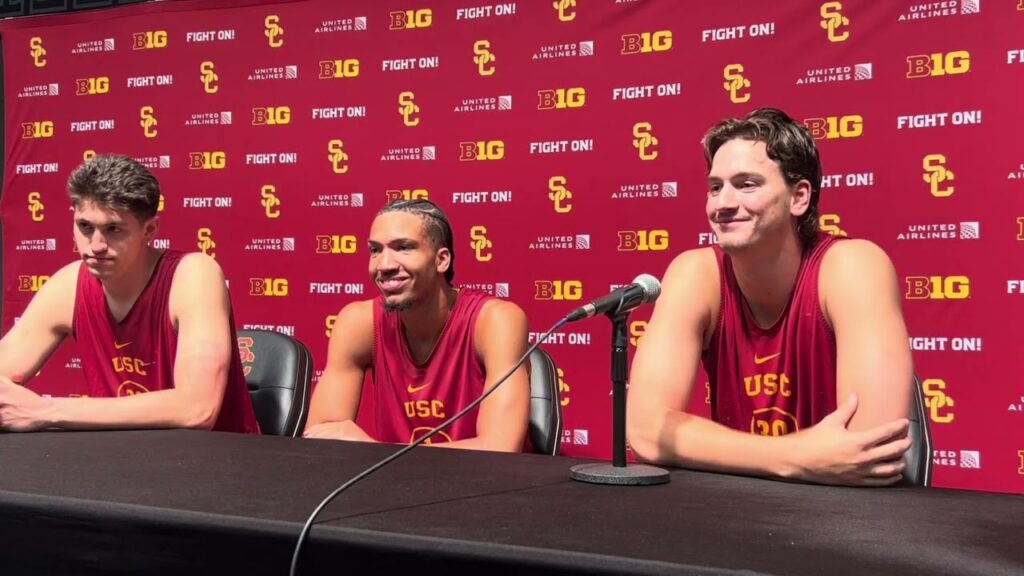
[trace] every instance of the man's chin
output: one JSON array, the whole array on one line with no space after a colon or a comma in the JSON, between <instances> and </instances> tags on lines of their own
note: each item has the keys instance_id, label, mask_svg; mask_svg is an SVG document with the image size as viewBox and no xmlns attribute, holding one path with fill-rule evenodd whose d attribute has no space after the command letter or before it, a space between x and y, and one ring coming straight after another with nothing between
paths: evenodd
<instances>
[{"instance_id":1,"label":"man's chin","mask_svg":"<svg viewBox=\"0 0 1024 576\"><path fill-rule=\"evenodd\" d=\"M408 297L402 298L397 297L393 298L384 297L384 309L388 312L400 312L408 309L412 307L413 303L412 299Z\"/></svg>"}]
</instances>

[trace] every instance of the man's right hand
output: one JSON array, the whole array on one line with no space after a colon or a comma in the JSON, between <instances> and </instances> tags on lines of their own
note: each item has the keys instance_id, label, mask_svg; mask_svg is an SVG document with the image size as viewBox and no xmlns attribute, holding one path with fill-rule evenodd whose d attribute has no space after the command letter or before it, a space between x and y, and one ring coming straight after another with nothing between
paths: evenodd
<instances>
[{"instance_id":1,"label":"man's right hand","mask_svg":"<svg viewBox=\"0 0 1024 576\"><path fill-rule=\"evenodd\" d=\"M790 463L791 468L784 475L794 479L824 484L855 486L884 486L893 484L899 481L906 466L904 454L911 444L911 440L908 436L909 424L908 419L899 419L864 431L851 431L846 428L857 409L857 395L852 395L832 413L811 428L782 438L792 443Z\"/></svg>"}]
</instances>

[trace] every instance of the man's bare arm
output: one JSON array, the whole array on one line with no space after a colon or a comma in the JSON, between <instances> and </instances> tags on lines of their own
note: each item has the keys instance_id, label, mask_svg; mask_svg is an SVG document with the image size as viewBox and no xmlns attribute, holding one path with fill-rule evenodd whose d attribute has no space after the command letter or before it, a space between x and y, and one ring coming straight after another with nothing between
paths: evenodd
<instances>
[{"instance_id":1,"label":"man's bare arm","mask_svg":"<svg viewBox=\"0 0 1024 576\"><path fill-rule=\"evenodd\" d=\"M71 332L77 280L80 262L75 262L62 268L47 281L29 304L20 319L0 341L0 376L25 384L31 380L60 343Z\"/></svg>"}]
</instances>

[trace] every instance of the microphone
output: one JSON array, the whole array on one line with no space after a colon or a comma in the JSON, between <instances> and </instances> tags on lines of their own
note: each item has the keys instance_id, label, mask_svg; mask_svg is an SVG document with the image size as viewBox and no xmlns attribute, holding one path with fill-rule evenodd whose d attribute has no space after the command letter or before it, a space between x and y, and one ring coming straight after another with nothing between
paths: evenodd
<instances>
[{"instance_id":1,"label":"microphone","mask_svg":"<svg viewBox=\"0 0 1024 576\"><path fill-rule=\"evenodd\" d=\"M647 274L640 274L628 285L619 288L606 295L572 311L565 318L565 322L572 322L608 312L623 312L632 310L642 304L651 303L657 299L661 291L660 283L654 276Z\"/></svg>"}]
</instances>

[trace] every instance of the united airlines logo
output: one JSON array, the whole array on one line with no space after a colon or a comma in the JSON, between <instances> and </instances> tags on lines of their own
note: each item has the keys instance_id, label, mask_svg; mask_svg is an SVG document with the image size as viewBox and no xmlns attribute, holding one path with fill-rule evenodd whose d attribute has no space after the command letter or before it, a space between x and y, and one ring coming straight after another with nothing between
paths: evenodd
<instances>
[{"instance_id":1,"label":"united airlines logo","mask_svg":"<svg viewBox=\"0 0 1024 576\"><path fill-rule=\"evenodd\" d=\"M510 285L506 282L496 282L494 283L466 283L461 285L462 288L477 290L489 293L499 298L510 298Z\"/></svg>"},{"instance_id":2,"label":"united airlines logo","mask_svg":"<svg viewBox=\"0 0 1024 576\"><path fill-rule=\"evenodd\" d=\"M283 46L285 30L280 24L280 20L278 15L267 15L264 21L264 34L268 40L268 45L272 48L278 48Z\"/></svg>"},{"instance_id":3,"label":"united airlines logo","mask_svg":"<svg viewBox=\"0 0 1024 576\"><path fill-rule=\"evenodd\" d=\"M946 183L955 179L954 173L946 168L946 156L942 154L927 154L922 161L922 167L924 171L922 178L929 186L930 193L936 197L942 198L951 196L955 191L954 185Z\"/></svg>"},{"instance_id":4,"label":"united airlines logo","mask_svg":"<svg viewBox=\"0 0 1024 576\"><path fill-rule=\"evenodd\" d=\"M288 80L293 80L298 78L297 65L288 65L284 66L262 67L254 68L252 72L246 77L248 81Z\"/></svg>"},{"instance_id":5,"label":"united airlines logo","mask_svg":"<svg viewBox=\"0 0 1024 576\"><path fill-rule=\"evenodd\" d=\"M913 4L906 10L900 13L897 20L901 22L915 21L936 18L981 13L981 0L948 0L941 2L933 2Z\"/></svg>"},{"instance_id":6,"label":"united airlines logo","mask_svg":"<svg viewBox=\"0 0 1024 576\"><path fill-rule=\"evenodd\" d=\"M387 152L380 156L380 161L432 161L436 159L436 146L409 147L404 147L388 148Z\"/></svg>"},{"instance_id":7,"label":"united airlines logo","mask_svg":"<svg viewBox=\"0 0 1024 576\"><path fill-rule=\"evenodd\" d=\"M538 51L534 52L531 58L532 61L558 59L562 58L585 57L593 56L595 51L594 41L581 41L579 42L545 45L540 47Z\"/></svg>"},{"instance_id":8,"label":"united airlines logo","mask_svg":"<svg viewBox=\"0 0 1024 576\"><path fill-rule=\"evenodd\" d=\"M45 67L47 62L46 57L47 52L43 45L42 37L32 37L29 42L29 54L32 59L34 66L38 68Z\"/></svg>"},{"instance_id":9,"label":"united airlines logo","mask_svg":"<svg viewBox=\"0 0 1024 576\"><path fill-rule=\"evenodd\" d=\"M723 70L723 77L727 81L723 83L723 88L728 92L730 101L734 103L744 103L750 100L751 94L749 91L751 84L750 80L743 76L744 68L742 64L737 63L725 66Z\"/></svg>"},{"instance_id":10,"label":"united airlines logo","mask_svg":"<svg viewBox=\"0 0 1024 576\"><path fill-rule=\"evenodd\" d=\"M473 98L463 98L452 110L457 113L466 112L495 111L508 111L512 109L512 95L502 95L498 96Z\"/></svg>"},{"instance_id":11,"label":"united airlines logo","mask_svg":"<svg viewBox=\"0 0 1024 576\"><path fill-rule=\"evenodd\" d=\"M498 59L490 50L491 44L489 40L479 40L474 43L473 48L474 57L473 61L477 66L477 71L480 76L490 76L494 74L496 70L494 63Z\"/></svg>"},{"instance_id":12,"label":"united airlines logo","mask_svg":"<svg viewBox=\"0 0 1024 576\"><path fill-rule=\"evenodd\" d=\"M534 250L550 251L557 250L589 250L591 247L591 238L589 234L542 234L535 237L529 244L527 249Z\"/></svg>"},{"instance_id":13,"label":"united airlines logo","mask_svg":"<svg viewBox=\"0 0 1024 576\"><path fill-rule=\"evenodd\" d=\"M652 125L648 122L639 122L634 124L632 129L633 139L633 146L637 149L639 158L644 161L648 161L656 159L658 155L658 151L653 149L659 142L657 138L652 135Z\"/></svg>"},{"instance_id":14,"label":"united airlines logo","mask_svg":"<svg viewBox=\"0 0 1024 576\"><path fill-rule=\"evenodd\" d=\"M81 41L76 43L71 51L72 55L114 51L116 46L115 39L111 38L101 40Z\"/></svg>"},{"instance_id":15,"label":"united airlines logo","mask_svg":"<svg viewBox=\"0 0 1024 576\"><path fill-rule=\"evenodd\" d=\"M339 208L364 207L364 197L363 193L352 193L350 194L319 194L310 203L311 208Z\"/></svg>"},{"instance_id":16,"label":"united airlines logo","mask_svg":"<svg viewBox=\"0 0 1024 576\"><path fill-rule=\"evenodd\" d=\"M244 250L254 252L294 252L296 248L295 237L261 237L250 239L246 244Z\"/></svg>"},{"instance_id":17,"label":"united airlines logo","mask_svg":"<svg viewBox=\"0 0 1024 576\"><path fill-rule=\"evenodd\" d=\"M980 452L976 450L933 450L932 462L934 466L951 467L965 469L981 469L980 456Z\"/></svg>"},{"instance_id":18,"label":"united airlines logo","mask_svg":"<svg viewBox=\"0 0 1024 576\"><path fill-rule=\"evenodd\" d=\"M850 25L850 20L840 12L843 8L842 3L835 1L823 3L820 8L820 15L822 19L820 25L826 32L829 42L842 42L848 39L850 33L846 28Z\"/></svg>"},{"instance_id":19,"label":"united airlines logo","mask_svg":"<svg viewBox=\"0 0 1024 576\"><path fill-rule=\"evenodd\" d=\"M873 63L862 63L860 64L822 68L807 69L803 76L797 77L795 85L806 85L832 83L840 82L869 80L873 78Z\"/></svg>"},{"instance_id":20,"label":"united airlines logo","mask_svg":"<svg viewBox=\"0 0 1024 576\"><path fill-rule=\"evenodd\" d=\"M909 225L906 231L897 235L897 240L973 240L980 239L980 223L976 221L967 222L936 224L925 224Z\"/></svg>"},{"instance_id":21,"label":"united airlines logo","mask_svg":"<svg viewBox=\"0 0 1024 576\"><path fill-rule=\"evenodd\" d=\"M18 98L40 97L59 96L59 84L55 83L25 86L18 94Z\"/></svg>"},{"instance_id":22,"label":"united airlines logo","mask_svg":"<svg viewBox=\"0 0 1024 576\"><path fill-rule=\"evenodd\" d=\"M676 180L671 182L626 184L620 185L617 189L613 189L610 198L617 200L628 200L662 198L676 198L678 195L677 190L678 188Z\"/></svg>"},{"instance_id":23,"label":"united airlines logo","mask_svg":"<svg viewBox=\"0 0 1024 576\"><path fill-rule=\"evenodd\" d=\"M493 246L492 242L487 236L487 227L480 225L476 225L471 228L470 233L470 246L474 252L475 259L479 262L488 262L494 257L490 251Z\"/></svg>"},{"instance_id":24,"label":"united airlines logo","mask_svg":"<svg viewBox=\"0 0 1024 576\"><path fill-rule=\"evenodd\" d=\"M367 30L367 19L364 15L360 17L324 20L314 29L314 34L320 34L355 31L363 31Z\"/></svg>"},{"instance_id":25,"label":"united airlines logo","mask_svg":"<svg viewBox=\"0 0 1024 576\"><path fill-rule=\"evenodd\" d=\"M223 111L221 112L197 113L191 114L185 121L184 125L192 127L199 126L232 125L233 119L233 115L231 111Z\"/></svg>"},{"instance_id":26,"label":"united airlines logo","mask_svg":"<svg viewBox=\"0 0 1024 576\"><path fill-rule=\"evenodd\" d=\"M552 176L548 182L548 190L549 188L548 198L552 201L555 213L568 213L572 211L573 206L569 201L573 196L572 192L566 187L567 181L564 176Z\"/></svg>"}]
</instances>

